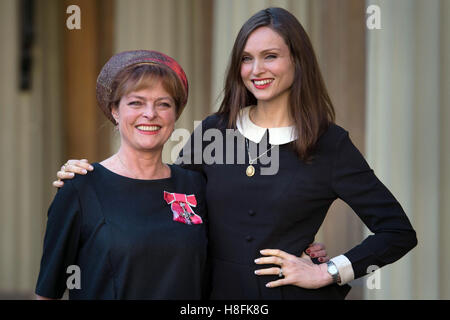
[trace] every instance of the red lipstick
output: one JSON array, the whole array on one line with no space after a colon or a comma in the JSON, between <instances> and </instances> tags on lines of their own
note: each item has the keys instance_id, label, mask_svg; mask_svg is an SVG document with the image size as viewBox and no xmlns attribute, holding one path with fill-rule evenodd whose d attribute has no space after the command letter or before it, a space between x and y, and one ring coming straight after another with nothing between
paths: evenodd
<instances>
[{"instance_id":1,"label":"red lipstick","mask_svg":"<svg viewBox=\"0 0 450 320\"><path fill-rule=\"evenodd\" d=\"M270 78L266 78L262 79L253 79L252 82L255 87L255 88L260 89L264 89L270 86L274 79Z\"/></svg>"}]
</instances>

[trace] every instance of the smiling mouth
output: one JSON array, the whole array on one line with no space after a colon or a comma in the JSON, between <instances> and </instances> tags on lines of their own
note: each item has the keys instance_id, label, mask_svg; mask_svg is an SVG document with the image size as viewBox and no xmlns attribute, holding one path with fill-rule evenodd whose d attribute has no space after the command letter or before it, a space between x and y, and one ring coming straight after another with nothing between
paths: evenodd
<instances>
[{"instance_id":1,"label":"smiling mouth","mask_svg":"<svg viewBox=\"0 0 450 320\"><path fill-rule=\"evenodd\" d=\"M144 125L141 125L136 127L141 133L146 134L156 134L161 128L161 126L153 125L148 126Z\"/></svg>"},{"instance_id":2,"label":"smiling mouth","mask_svg":"<svg viewBox=\"0 0 450 320\"><path fill-rule=\"evenodd\" d=\"M268 87L274 80L275 79L262 79L260 80L252 80L252 81L254 85L257 89L264 89Z\"/></svg>"}]
</instances>

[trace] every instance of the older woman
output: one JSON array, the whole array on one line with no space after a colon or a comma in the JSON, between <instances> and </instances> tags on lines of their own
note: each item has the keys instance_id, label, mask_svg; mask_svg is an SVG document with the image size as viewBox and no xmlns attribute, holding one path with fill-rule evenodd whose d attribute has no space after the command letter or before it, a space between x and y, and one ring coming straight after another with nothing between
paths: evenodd
<instances>
[{"instance_id":1,"label":"older woman","mask_svg":"<svg viewBox=\"0 0 450 320\"><path fill-rule=\"evenodd\" d=\"M205 218L204 181L200 174L162 163L162 149L174 129L174 124L186 104L188 95L188 85L184 70L171 58L158 52L141 50L120 53L112 57L103 68L97 80L97 97L99 105L105 114L118 128L121 144L118 152L102 162L93 164L94 171L85 176L78 176L64 185L58 192L48 212L48 219L40 270L36 291L39 298L61 298L69 282L69 299L198 299L202 298L205 272L207 241L204 222ZM71 286L69 277L75 270L79 270L79 285Z\"/></svg>"}]
</instances>

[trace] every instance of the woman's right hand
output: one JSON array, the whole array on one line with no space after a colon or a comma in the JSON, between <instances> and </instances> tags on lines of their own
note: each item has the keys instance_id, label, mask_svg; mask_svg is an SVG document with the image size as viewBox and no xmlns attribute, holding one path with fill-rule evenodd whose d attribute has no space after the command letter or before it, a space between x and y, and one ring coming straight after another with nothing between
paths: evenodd
<instances>
[{"instance_id":1,"label":"woman's right hand","mask_svg":"<svg viewBox=\"0 0 450 320\"><path fill-rule=\"evenodd\" d=\"M60 171L57 172L57 178L59 179L53 182L53 186L57 188L61 188L65 183L61 180L68 179L72 179L76 174L80 174L84 175L88 173L86 172L94 170L94 169L89 163L87 159L80 160L69 160L62 166Z\"/></svg>"}]
</instances>

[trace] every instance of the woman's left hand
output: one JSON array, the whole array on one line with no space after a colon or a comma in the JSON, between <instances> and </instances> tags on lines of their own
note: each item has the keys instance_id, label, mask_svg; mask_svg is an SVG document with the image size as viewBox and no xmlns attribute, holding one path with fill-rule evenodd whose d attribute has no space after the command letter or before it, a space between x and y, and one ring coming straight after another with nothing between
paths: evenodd
<instances>
[{"instance_id":1,"label":"woman's left hand","mask_svg":"<svg viewBox=\"0 0 450 320\"><path fill-rule=\"evenodd\" d=\"M323 263L319 265L313 263L310 257L304 253L299 257L290 254L278 249L264 249L259 252L264 256L255 260L255 263L259 265L264 264L274 264L280 266L263 269L255 270L255 275L278 275L281 279L267 283L266 286L271 288L286 285L294 285L308 289L316 289L331 284L333 281L331 276L327 271L327 265Z\"/></svg>"}]
</instances>

